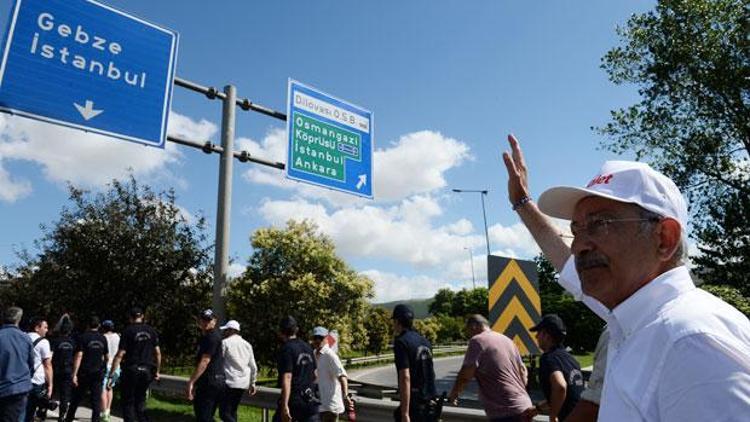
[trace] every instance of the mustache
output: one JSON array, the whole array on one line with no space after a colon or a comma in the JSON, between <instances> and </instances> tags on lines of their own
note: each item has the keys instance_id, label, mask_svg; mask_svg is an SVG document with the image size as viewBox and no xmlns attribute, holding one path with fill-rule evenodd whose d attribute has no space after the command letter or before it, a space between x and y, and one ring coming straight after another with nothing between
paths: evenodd
<instances>
[{"instance_id":1,"label":"mustache","mask_svg":"<svg viewBox=\"0 0 750 422\"><path fill-rule=\"evenodd\" d=\"M592 268L608 266L610 261L604 256L590 253L585 254L576 256L575 261L576 268L578 271L590 269Z\"/></svg>"}]
</instances>

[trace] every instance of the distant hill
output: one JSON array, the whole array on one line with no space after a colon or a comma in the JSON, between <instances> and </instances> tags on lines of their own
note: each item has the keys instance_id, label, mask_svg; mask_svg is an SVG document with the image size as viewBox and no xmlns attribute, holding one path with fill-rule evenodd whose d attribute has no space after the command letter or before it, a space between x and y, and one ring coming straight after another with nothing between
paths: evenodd
<instances>
[{"instance_id":1,"label":"distant hill","mask_svg":"<svg viewBox=\"0 0 750 422\"><path fill-rule=\"evenodd\" d=\"M428 310L433 298L428 298L424 299L416 299L401 301L396 301L377 304L372 305L386 309L390 311L398 304L403 303L409 305L413 309L415 314L415 318L420 319L430 316L430 314Z\"/></svg>"}]
</instances>

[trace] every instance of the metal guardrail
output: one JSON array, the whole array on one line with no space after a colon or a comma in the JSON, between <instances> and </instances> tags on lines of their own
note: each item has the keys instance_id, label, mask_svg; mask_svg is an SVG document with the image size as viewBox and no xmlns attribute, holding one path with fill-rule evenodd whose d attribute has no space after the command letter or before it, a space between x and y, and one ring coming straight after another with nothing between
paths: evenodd
<instances>
[{"instance_id":1,"label":"metal guardrail","mask_svg":"<svg viewBox=\"0 0 750 422\"><path fill-rule=\"evenodd\" d=\"M358 420L364 422L392 421L394 411L398 405L396 401L380 400L361 397L356 397L356 409ZM272 411L277 408L277 402L280 396L280 390L276 388L259 387L255 396L244 395L241 404L263 409L263 421L267 422L271 420ZM172 397L184 397L188 378L166 375L162 375L160 382L152 384L151 390ZM446 406L443 411L441 420L445 422L463 422L486 421L487 419L483 411L473 409L469 409Z\"/></svg>"},{"instance_id":2,"label":"metal guardrail","mask_svg":"<svg viewBox=\"0 0 750 422\"><path fill-rule=\"evenodd\" d=\"M370 356L366 356L354 358L349 358L345 359L346 365L371 363L376 362L390 360L394 359L394 353L386 353L384 354L379 354ZM442 353L465 352L467 347L466 345L451 345L447 346L435 346L433 349L433 354Z\"/></svg>"}]
</instances>

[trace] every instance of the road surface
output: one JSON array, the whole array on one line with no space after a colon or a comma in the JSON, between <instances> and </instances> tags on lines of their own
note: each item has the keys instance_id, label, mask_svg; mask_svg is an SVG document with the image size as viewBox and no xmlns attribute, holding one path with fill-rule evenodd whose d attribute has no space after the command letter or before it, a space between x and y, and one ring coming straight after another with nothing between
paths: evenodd
<instances>
[{"instance_id":1,"label":"road surface","mask_svg":"<svg viewBox=\"0 0 750 422\"><path fill-rule=\"evenodd\" d=\"M382 366L371 368L366 368L359 370L350 371L349 378L360 382L395 388L397 387L397 382L395 366L391 363L386 366ZM450 392L463 360L463 355L440 358L434 359L434 366L436 377L436 385L438 393L442 394L443 391ZM460 398L472 401L478 401L478 386L475 380L472 380L466 387Z\"/></svg>"}]
</instances>

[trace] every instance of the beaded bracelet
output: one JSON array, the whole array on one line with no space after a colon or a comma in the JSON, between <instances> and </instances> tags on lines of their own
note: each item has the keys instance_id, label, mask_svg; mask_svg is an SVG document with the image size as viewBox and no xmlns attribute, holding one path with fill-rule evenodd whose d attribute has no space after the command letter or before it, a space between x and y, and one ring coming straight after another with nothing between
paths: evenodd
<instances>
[{"instance_id":1,"label":"beaded bracelet","mask_svg":"<svg viewBox=\"0 0 750 422\"><path fill-rule=\"evenodd\" d=\"M532 201L532 198L528 196L524 196L517 202L512 205L512 209L513 211L517 211L517 209Z\"/></svg>"}]
</instances>

